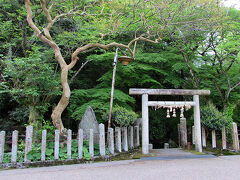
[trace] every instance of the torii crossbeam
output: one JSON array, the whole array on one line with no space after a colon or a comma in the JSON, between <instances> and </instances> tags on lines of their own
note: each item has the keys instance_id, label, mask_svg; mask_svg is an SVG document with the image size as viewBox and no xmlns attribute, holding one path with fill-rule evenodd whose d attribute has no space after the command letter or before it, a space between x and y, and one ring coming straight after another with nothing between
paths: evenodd
<instances>
[{"instance_id":1,"label":"torii crossbeam","mask_svg":"<svg viewBox=\"0 0 240 180\"><path fill-rule=\"evenodd\" d=\"M200 111L199 99L199 95L210 95L210 91L208 90L194 90L172 89L148 89L130 88L129 90L129 94L132 95L142 95L142 153L144 154L148 154L149 152L149 121L148 110L148 106L167 105L167 106L176 105L189 105L194 106L194 117L195 139L195 150L202 153L201 132ZM192 95L193 97L193 101L181 102L183 101L148 101L148 95Z\"/></svg>"}]
</instances>

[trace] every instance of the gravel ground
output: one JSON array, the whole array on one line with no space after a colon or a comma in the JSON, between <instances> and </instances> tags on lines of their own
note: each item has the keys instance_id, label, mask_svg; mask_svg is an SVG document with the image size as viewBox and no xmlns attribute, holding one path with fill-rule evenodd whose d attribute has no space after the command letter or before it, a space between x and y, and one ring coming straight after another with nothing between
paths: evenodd
<instances>
[{"instance_id":1,"label":"gravel ground","mask_svg":"<svg viewBox=\"0 0 240 180\"><path fill-rule=\"evenodd\" d=\"M168 180L199 180L240 180L240 156L220 156L222 157L190 158L181 158L177 159L171 158L167 160L150 159L146 160L132 160L108 162L104 162L88 164L84 164L70 165L36 168L9 170L4 170L0 171L0 180L71 180L89 180L109 180L107 179L116 180L130 180L134 179L139 180L157 180L155 179ZM178 150L174 150L167 155L169 156L177 157L180 156L186 156L187 154ZM167 152L165 152L164 156Z\"/></svg>"}]
</instances>

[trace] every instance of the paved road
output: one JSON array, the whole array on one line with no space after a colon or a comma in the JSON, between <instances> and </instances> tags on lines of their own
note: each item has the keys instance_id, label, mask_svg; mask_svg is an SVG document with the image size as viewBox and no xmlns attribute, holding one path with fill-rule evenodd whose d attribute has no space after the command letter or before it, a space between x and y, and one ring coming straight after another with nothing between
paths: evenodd
<instances>
[{"instance_id":1,"label":"paved road","mask_svg":"<svg viewBox=\"0 0 240 180\"><path fill-rule=\"evenodd\" d=\"M213 180L240 180L240 156L221 156L223 157L189 158L185 159L153 160L133 160L109 162L104 162L89 164L70 165L49 167L9 170L0 171L0 180L71 180L116 180L130 180L134 179L139 180L155 180L159 179L164 180Z\"/></svg>"}]
</instances>

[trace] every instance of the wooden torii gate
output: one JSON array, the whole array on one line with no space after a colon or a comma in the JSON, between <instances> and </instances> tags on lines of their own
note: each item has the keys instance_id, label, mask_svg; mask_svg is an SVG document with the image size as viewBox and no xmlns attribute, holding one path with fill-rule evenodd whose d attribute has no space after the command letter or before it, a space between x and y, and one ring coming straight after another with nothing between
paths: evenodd
<instances>
[{"instance_id":1,"label":"wooden torii gate","mask_svg":"<svg viewBox=\"0 0 240 180\"><path fill-rule=\"evenodd\" d=\"M142 95L142 153L144 154L148 154L149 152L149 119L148 106L155 106L159 105L166 106L180 105L178 106L185 105L189 105L194 106L194 117L195 139L195 150L202 153L201 132L200 111L199 99L199 95L210 95L210 91L208 90L194 90L172 89L148 89L130 88L129 90L129 94L132 95ZM193 97L193 101L186 101L188 102L182 101L148 101L148 95L192 95Z\"/></svg>"}]
</instances>

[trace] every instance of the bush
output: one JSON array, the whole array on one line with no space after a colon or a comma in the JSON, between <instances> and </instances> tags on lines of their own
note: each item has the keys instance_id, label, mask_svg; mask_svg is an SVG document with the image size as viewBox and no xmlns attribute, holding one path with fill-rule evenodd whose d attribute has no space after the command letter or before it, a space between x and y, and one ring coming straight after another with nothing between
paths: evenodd
<instances>
[{"instance_id":1,"label":"bush","mask_svg":"<svg viewBox=\"0 0 240 180\"><path fill-rule=\"evenodd\" d=\"M121 126L125 126L134 125L132 124L136 121L137 117L137 114L135 112L131 111L119 106L115 106L112 111L111 118L113 123L118 126L123 127ZM110 119L109 118L109 113L106 113L103 118L106 120Z\"/></svg>"},{"instance_id":2,"label":"bush","mask_svg":"<svg viewBox=\"0 0 240 180\"><path fill-rule=\"evenodd\" d=\"M201 119L202 125L203 125L207 128L213 130L220 130L224 127L229 127L232 121L232 119L227 117L227 116L220 112L218 110L212 103L210 103L207 105L202 107L201 110Z\"/></svg>"}]
</instances>

